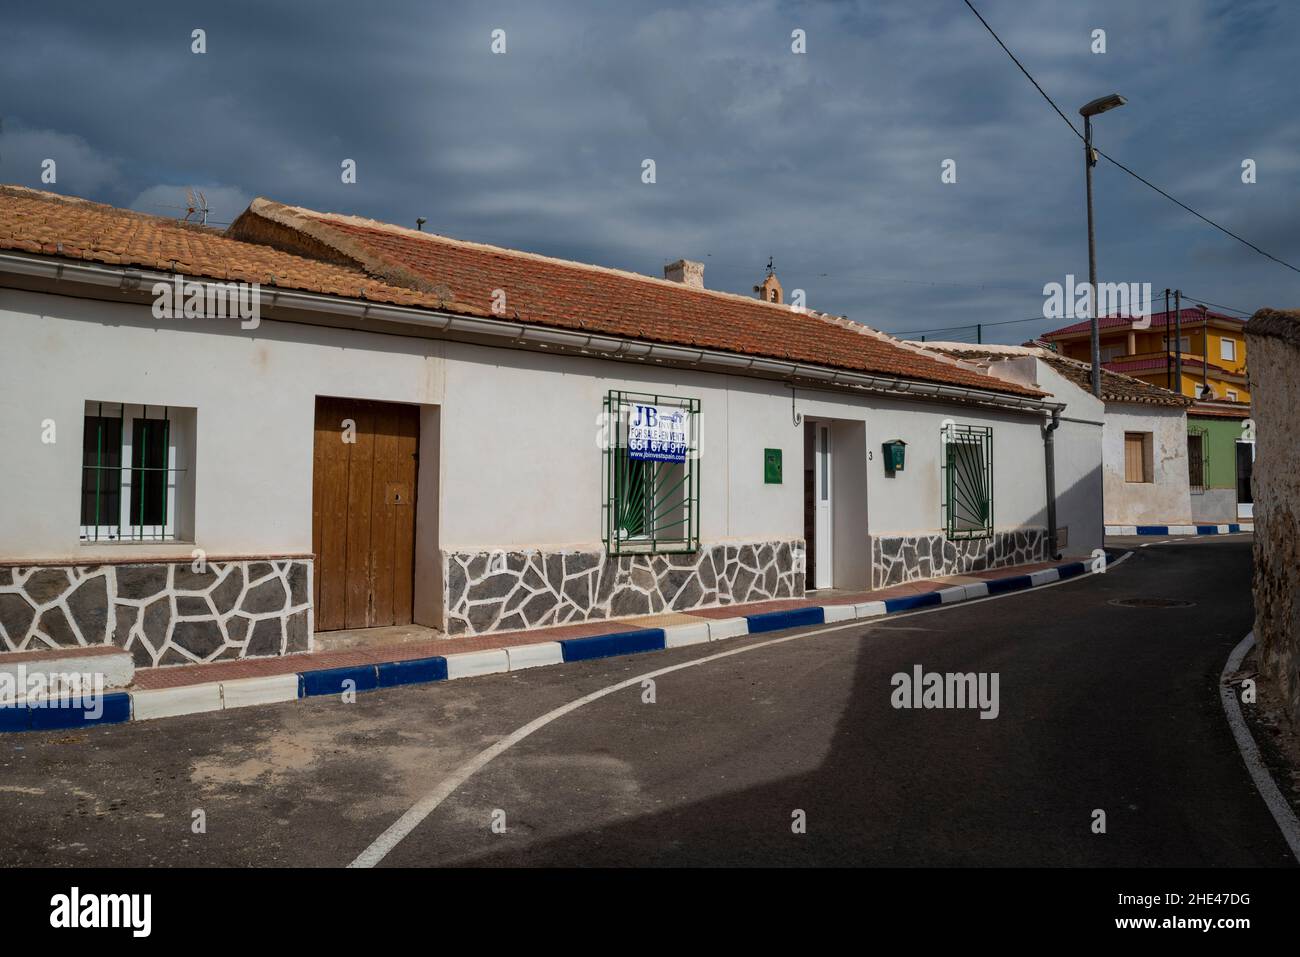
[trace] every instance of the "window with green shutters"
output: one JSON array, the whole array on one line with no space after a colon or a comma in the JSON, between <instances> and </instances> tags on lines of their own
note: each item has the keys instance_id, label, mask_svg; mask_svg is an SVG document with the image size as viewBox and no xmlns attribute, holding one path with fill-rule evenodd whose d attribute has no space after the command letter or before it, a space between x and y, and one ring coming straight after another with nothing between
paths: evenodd
<instances>
[{"instance_id":1,"label":"window with green shutters","mask_svg":"<svg viewBox=\"0 0 1300 957\"><path fill-rule=\"evenodd\" d=\"M947 537L954 540L992 538L994 518L993 497L992 427L958 425L950 423L942 430L943 510Z\"/></svg>"},{"instance_id":2,"label":"window with green shutters","mask_svg":"<svg viewBox=\"0 0 1300 957\"><path fill-rule=\"evenodd\" d=\"M83 420L80 513L80 539L84 542L151 542L176 540L185 522L177 520L188 516L190 491L184 437L193 422L193 410L95 401L87 403Z\"/></svg>"},{"instance_id":3,"label":"window with green shutters","mask_svg":"<svg viewBox=\"0 0 1300 957\"><path fill-rule=\"evenodd\" d=\"M699 469L700 401L696 399L612 390L605 396L601 442L603 455L603 541L609 554L692 552L699 549ZM633 457L628 443L635 409L638 405L686 412L687 422L684 461L656 461Z\"/></svg>"}]
</instances>

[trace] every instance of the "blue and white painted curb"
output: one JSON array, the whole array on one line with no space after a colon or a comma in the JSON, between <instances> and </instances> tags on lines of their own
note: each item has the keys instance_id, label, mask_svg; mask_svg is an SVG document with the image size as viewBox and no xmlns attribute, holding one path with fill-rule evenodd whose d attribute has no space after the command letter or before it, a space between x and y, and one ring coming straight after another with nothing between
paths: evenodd
<instances>
[{"instance_id":1,"label":"blue and white painted curb","mask_svg":"<svg viewBox=\"0 0 1300 957\"><path fill-rule=\"evenodd\" d=\"M1031 573L946 587L935 591L866 602L802 607L723 619L704 619L691 623L416 659L147 690L105 692L98 716L82 707L49 707L43 702L0 705L0 732L61 729L153 719L324 696L518 671L534 667L628 655L787 629L875 618L893 613L1004 594L1092 574L1091 562L1077 562Z\"/></svg>"},{"instance_id":2,"label":"blue and white painted curb","mask_svg":"<svg viewBox=\"0 0 1300 957\"><path fill-rule=\"evenodd\" d=\"M1109 536L1156 536L1233 534L1243 532L1253 532L1253 523L1232 523L1226 524L1158 525L1105 525L1105 534Z\"/></svg>"}]
</instances>

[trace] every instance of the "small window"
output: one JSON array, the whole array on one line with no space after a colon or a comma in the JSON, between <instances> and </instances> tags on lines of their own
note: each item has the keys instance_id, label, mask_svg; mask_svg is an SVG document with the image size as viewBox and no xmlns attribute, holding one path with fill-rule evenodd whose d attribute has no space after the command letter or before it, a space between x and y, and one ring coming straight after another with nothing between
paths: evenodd
<instances>
[{"instance_id":1,"label":"small window","mask_svg":"<svg viewBox=\"0 0 1300 957\"><path fill-rule=\"evenodd\" d=\"M949 425L942 431L943 453L943 508L947 536L951 539L982 539L993 535L993 484L991 442L991 427Z\"/></svg>"},{"instance_id":2,"label":"small window","mask_svg":"<svg viewBox=\"0 0 1300 957\"><path fill-rule=\"evenodd\" d=\"M700 400L612 391L605 399L604 474L604 541L609 554L691 552L699 548L699 476L697 471Z\"/></svg>"},{"instance_id":3,"label":"small window","mask_svg":"<svg viewBox=\"0 0 1300 957\"><path fill-rule=\"evenodd\" d=\"M1221 359L1229 361L1236 361L1236 344L1234 340L1226 338L1220 339L1221 353Z\"/></svg>"},{"instance_id":4,"label":"small window","mask_svg":"<svg viewBox=\"0 0 1300 957\"><path fill-rule=\"evenodd\" d=\"M1153 441L1153 434L1149 432L1125 432L1125 481L1131 483L1152 483L1154 470Z\"/></svg>"},{"instance_id":5,"label":"small window","mask_svg":"<svg viewBox=\"0 0 1300 957\"><path fill-rule=\"evenodd\" d=\"M95 401L87 403L84 416L79 538L83 542L150 542L178 540L192 534L191 511L193 483L188 464L192 456L194 410Z\"/></svg>"},{"instance_id":6,"label":"small window","mask_svg":"<svg viewBox=\"0 0 1300 957\"><path fill-rule=\"evenodd\" d=\"M1227 399L1230 401L1238 401L1238 392L1231 390L1227 390L1225 394Z\"/></svg>"}]
</instances>

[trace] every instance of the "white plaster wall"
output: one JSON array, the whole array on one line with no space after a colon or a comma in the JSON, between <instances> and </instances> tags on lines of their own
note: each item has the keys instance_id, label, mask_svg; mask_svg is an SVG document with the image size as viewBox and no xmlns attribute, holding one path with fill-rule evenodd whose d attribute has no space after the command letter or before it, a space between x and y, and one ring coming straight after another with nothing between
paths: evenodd
<instances>
[{"instance_id":1,"label":"white plaster wall","mask_svg":"<svg viewBox=\"0 0 1300 957\"><path fill-rule=\"evenodd\" d=\"M802 538L801 432L791 424L789 392L779 384L736 377L456 343L447 344L446 395L442 418L442 546L447 549L573 545L595 546L601 542L602 454L599 439L603 399L611 389L701 400L700 527L703 540ZM763 483L763 449L783 448L785 482L777 486Z\"/></svg>"},{"instance_id":2,"label":"white plaster wall","mask_svg":"<svg viewBox=\"0 0 1300 957\"><path fill-rule=\"evenodd\" d=\"M1184 409L1112 402L1108 404L1103 435L1103 450L1105 493L1105 519L1107 524L1186 524L1192 520L1188 473L1186 413ZM1154 481L1150 483L1125 482L1124 440L1126 432L1151 432L1153 436Z\"/></svg>"},{"instance_id":3,"label":"white plaster wall","mask_svg":"<svg viewBox=\"0 0 1300 957\"><path fill-rule=\"evenodd\" d=\"M238 322L223 320L154 320L148 307L0 289L0 447L7 450L0 476L0 558L87 561L188 556L195 545L213 556L312 552L311 497L315 395L321 394L434 405L442 400L441 342L265 320L257 330L240 330ZM78 540L82 421L86 399L196 407L194 544L80 544ZM56 443L42 444L42 420L56 422Z\"/></svg>"}]
</instances>

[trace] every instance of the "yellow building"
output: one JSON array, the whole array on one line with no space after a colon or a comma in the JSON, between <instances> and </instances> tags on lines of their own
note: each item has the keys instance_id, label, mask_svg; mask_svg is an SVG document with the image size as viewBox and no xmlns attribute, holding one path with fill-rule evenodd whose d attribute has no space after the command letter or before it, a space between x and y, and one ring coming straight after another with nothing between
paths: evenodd
<instances>
[{"instance_id":1,"label":"yellow building","mask_svg":"<svg viewBox=\"0 0 1300 957\"><path fill-rule=\"evenodd\" d=\"M1179 313L1153 313L1146 328L1136 327L1145 320L1124 316L1104 317L1100 322L1100 351L1103 368L1198 398L1250 404L1244 331L1245 320L1198 308L1185 308ZM1064 356L1090 362L1090 322L1084 321L1039 336ZM1176 386L1176 325L1181 323L1182 378Z\"/></svg>"}]
</instances>

